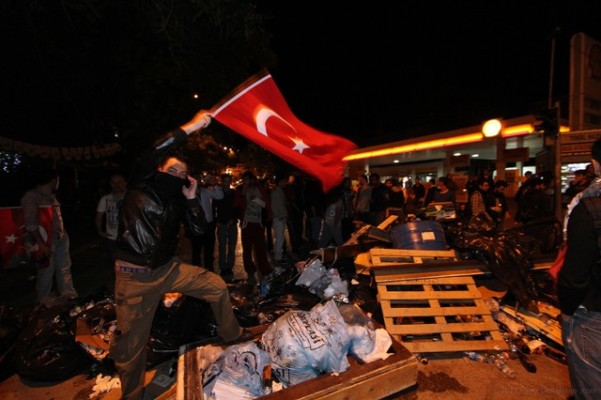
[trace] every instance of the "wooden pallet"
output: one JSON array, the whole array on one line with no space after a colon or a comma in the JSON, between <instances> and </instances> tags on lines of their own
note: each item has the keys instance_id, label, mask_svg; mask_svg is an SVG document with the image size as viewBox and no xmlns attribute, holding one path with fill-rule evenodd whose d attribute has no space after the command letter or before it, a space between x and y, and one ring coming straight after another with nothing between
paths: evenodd
<instances>
[{"instance_id":1,"label":"wooden pallet","mask_svg":"<svg viewBox=\"0 0 601 400\"><path fill-rule=\"evenodd\" d=\"M485 264L475 259L465 260L457 260L455 250L438 251L371 248L368 252L358 254L355 261L358 272L378 276L380 281L388 280L393 281L408 279L432 278L491 275L491 272ZM532 270L546 270L552 265L550 261L542 260L534 264Z\"/></svg>"},{"instance_id":2,"label":"wooden pallet","mask_svg":"<svg viewBox=\"0 0 601 400\"><path fill-rule=\"evenodd\" d=\"M389 266L393 266L410 263L428 263L441 262L452 263L456 261L456 253L454 249L446 250L418 250L396 249L386 249L379 248L370 250L370 255L374 268Z\"/></svg>"},{"instance_id":3,"label":"wooden pallet","mask_svg":"<svg viewBox=\"0 0 601 400\"><path fill-rule=\"evenodd\" d=\"M535 315L522 309L515 310L517 308L506 305L501 306L501 310L520 321L530 328L533 329L563 347L563 345L561 325L559 321L548 314L550 308L542 308L539 302L539 310L541 311L540 315ZM556 316L560 311L556 309ZM547 305L549 307L554 308L554 307Z\"/></svg>"},{"instance_id":4,"label":"wooden pallet","mask_svg":"<svg viewBox=\"0 0 601 400\"><path fill-rule=\"evenodd\" d=\"M500 333L499 329L471 276L430 279L415 279L381 282L376 275L378 294L387 331L413 353L497 350L509 348Z\"/></svg>"}]
</instances>

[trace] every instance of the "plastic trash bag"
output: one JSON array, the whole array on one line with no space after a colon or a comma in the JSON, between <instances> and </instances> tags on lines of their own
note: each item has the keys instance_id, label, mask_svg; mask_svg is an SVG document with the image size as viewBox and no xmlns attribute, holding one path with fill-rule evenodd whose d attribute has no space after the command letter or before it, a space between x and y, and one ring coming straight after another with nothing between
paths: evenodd
<instances>
[{"instance_id":1,"label":"plastic trash bag","mask_svg":"<svg viewBox=\"0 0 601 400\"><path fill-rule=\"evenodd\" d=\"M75 341L75 319L68 314L72 305L65 304L47 308L40 309L21 333L17 343L15 356L18 376L35 381L60 381L68 379L90 366L92 360L87 355Z\"/></svg>"},{"instance_id":2,"label":"plastic trash bag","mask_svg":"<svg viewBox=\"0 0 601 400\"><path fill-rule=\"evenodd\" d=\"M335 268L326 269L318 258L314 258L308 262L305 266L296 282L296 285L306 287L309 292L315 294L325 301L335 297L343 301L348 300L348 285L346 281L342 281L337 269Z\"/></svg>"},{"instance_id":3,"label":"plastic trash bag","mask_svg":"<svg viewBox=\"0 0 601 400\"><path fill-rule=\"evenodd\" d=\"M535 302L538 298L538 293L535 282L531 275L531 271L534 264L533 255L535 242L516 231L509 230L491 237L469 232L463 232L457 244L459 248L468 250L479 260L484 263L497 279L507 286L508 290L524 308L535 311Z\"/></svg>"},{"instance_id":4,"label":"plastic trash bag","mask_svg":"<svg viewBox=\"0 0 601 400\"><path fill-rule=\"evenodd\" d=\"M234 393L238 399L242 393L244 398L251 398L263 396L263 371L265 367L269 365L270 361L267 353L259 348L255 342L249 341L243 343L230 346L225 349L214 362L205 369L203 373L203 392L206 399L214 399L233 398Z\"/></svg>"},{"instance_id":5,"label":"plastic trash bag","mask_svg":"<svg viewBox=\"0 0 601 400\"><path fill-rule=\"evenodd\" d=\"M324 304L318 304L309 311L289 311L272 324L262 336L262 343L264 348L269 354L274 375L286 388L316 377L325 372L343 372L349 368L347 355L350 344L350 338L347 330L347 326L334 301L331 300Z\"/></svg>"}]
</instances>

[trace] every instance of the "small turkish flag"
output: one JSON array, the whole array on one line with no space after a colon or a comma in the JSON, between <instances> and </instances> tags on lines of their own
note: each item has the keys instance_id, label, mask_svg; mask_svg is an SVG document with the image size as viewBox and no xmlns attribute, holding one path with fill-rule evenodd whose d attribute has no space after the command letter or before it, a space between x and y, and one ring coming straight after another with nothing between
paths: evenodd
<instances>
[{"instance_id":1,"label":"small turkish flag","mask_svg":"<svg viewBox=\"0 0 601 400\"><path fill-rule=\"evenodd\" d=\"M0 258L4 269L17 266L19 257L27 255L37 250L37 246L27 242L24 237L26 233L23 218L23 211L21 207L4 207L0 209ZM49 244L51 243L52 221L53 215L51 207L39 207L39 218L40 232Z\"/></svg>"},{"instance_id":2,"label":"small turkish flag","mask_svg":"<svg viewBox=\"0 0 601 400\"><path fill-rule=\"evenodd\" d=\"M213 108L212 115L215 119L291 164L320 180L325 193L341 182L346 164L343 158L358 146L344 138L317 130L302 122L292 113L270 74L263 73L252 77L242 84Z\"/></svg>"}]
</instances>

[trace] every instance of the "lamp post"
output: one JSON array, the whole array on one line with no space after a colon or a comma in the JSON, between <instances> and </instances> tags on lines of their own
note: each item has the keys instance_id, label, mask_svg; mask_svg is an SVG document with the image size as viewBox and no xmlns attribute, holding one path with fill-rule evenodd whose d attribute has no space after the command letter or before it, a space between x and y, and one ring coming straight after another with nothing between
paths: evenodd
<instances>
[{"instance_id":1,"label":"lamp post","mask_svg":"<svg viewBox=\"0 0 601 400\"><path fill-rule=\"evenodd\" d=\"M505 179L505 169L506 165L505 160L505 141L501 133L503 129L503 124L501 119L490 119L492 120L485 121L482 126L482 133L485 138L496 138L496 163L497 179Z\"/></svg>"}]
</instances>

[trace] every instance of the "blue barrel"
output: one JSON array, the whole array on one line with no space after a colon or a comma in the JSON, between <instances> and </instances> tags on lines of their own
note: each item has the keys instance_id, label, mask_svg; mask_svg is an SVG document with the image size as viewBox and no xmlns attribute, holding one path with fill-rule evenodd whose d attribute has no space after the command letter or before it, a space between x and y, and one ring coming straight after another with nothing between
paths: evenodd
<instances>
[{"instance_id":1,"label":"blue barrel","mask_svg":"<svg viewBox=\"0 0 601 400\"><path fill-rule=\"evenodd\" d=\"M447 250L444 228L438 221L417 221L400 224L393 227L390 234L392 243L394 248L413 250Z\"/></svg>"}]
</instances>

